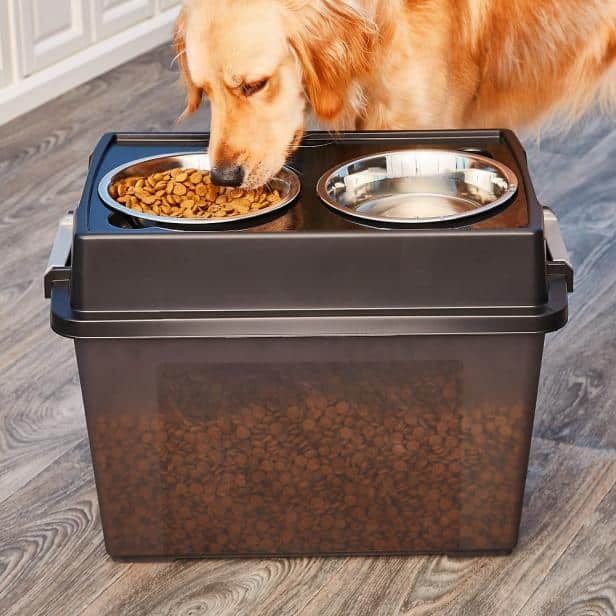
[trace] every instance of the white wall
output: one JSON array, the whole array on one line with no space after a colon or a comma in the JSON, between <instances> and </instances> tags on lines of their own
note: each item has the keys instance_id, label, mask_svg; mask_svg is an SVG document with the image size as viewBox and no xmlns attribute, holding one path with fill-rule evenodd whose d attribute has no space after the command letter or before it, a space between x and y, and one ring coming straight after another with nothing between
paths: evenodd
<instances>
[{"instance_id":1,"label":"white wall","mask_svg":"<svg viewBox=\"0 0 616 616\"><path fill-rule=\"evenodd\" d=\"M174 20L178 13L180 0L0 0L0 125L9 121L78 85L171 39Z\"/></svg>"}]
</instances>

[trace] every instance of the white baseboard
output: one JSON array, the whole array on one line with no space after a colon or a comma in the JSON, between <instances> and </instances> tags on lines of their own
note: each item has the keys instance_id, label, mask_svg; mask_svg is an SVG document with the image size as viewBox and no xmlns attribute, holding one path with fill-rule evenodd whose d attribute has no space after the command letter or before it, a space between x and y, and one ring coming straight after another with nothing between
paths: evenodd
<instances>
[{"instance_id":1,"label":"white baseboard","mask_svg":"<svg viewBox=\"0 0 616 616\"><path fill-rule=\"evenodd\" d=\"M0 89L0 126L37 107L135 57L171 40L173 25L180 8L176 7L109 38L99 42L64 60L16 83Z\"/></svg>"}]
</instances>

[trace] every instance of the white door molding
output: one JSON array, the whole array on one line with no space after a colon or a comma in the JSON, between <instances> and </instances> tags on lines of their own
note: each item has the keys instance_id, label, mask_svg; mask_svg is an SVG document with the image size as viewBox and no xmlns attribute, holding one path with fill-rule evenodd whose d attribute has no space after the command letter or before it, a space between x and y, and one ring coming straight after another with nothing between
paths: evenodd
<instances>
[{"instance_id":1,"label":"white door molding","mask_svg":"<svg viewBox=\"0 0 616 616\"><path fill-rule=\"evenodd\" d=\"M154 0L92 0L93 4L92 8L93 14L94 34L95 40L102 40L109 37L153 16L155 12L155 4Z\"/></svg>"},{"instance_id":2,"label":"white door molding","mask_svg":"<svg viewBox=\"0 0 616 616\"><path fill-rule=\"evenodd\" d=\"M26 77L64 59L91 44L91 21L89 0L18 0L16 4L17 24L17 37L20 59L20 76Z\"/></svg>"},{"instance_id":3,"label":"white door molding","mask_svg":"<svg viewBox=\"0 0 616 616\"><path fill-rule=\"evenodd\" d=\"M11 35L9 25L9 11L8 0L0 0L0 87L4 86L12 80L13 72L12 61L11 44L10 39Z\"/></svg>"},{"instance_id":4,"label":"white door molding","mask_svg":"<svg viewBox=\"0 0 616 616\"><path fill-rule=\"evenodd\" d=\"M181 0L158 0L158 2L160 10L166 10L173 7L178 6L181 2Z\"/></svg>"}]
</instances>

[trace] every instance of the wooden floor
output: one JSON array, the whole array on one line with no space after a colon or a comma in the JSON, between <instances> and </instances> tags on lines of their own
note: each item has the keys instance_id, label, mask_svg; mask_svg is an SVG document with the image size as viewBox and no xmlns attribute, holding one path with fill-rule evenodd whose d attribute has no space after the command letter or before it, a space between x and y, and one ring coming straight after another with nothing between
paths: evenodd
<instances>
[{"instance_id":1,"label":"wooden floor","mask_svg":"<svg viewBox=\"0 0 616 616\"><path fill-rule=\"evenodd\" d=\"M483 614L616 614L616 177L616 130L612 121L594 115L564 138L544 136L527 140L531 168L540 197L558 212L577 272L569 326L547 341L519 547L510 557L461 559L441 557L304 559L259 561L196 561L126 564L111 561L104 549L72 343L53 335L48 325L49 307L42 293L42 273L60 214L77 204L85 177L88 154L102 133L114 129L170 129L182 106L169 48L161 48L92 82L0 129L0 615L120 615L301 614L306 615ZM188 127L208 128L204 113Z\"/></svg>"}]
</instances>

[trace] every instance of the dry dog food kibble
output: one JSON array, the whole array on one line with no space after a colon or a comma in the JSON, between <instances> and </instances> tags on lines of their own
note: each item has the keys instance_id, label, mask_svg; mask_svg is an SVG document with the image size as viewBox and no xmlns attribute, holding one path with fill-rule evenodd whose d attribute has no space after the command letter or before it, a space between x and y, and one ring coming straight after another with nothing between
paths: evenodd
<instances>
[{"instance_id":1,"label":"dry dog food kibble","mask_svg":"<svg viewBox=\"0 0 616 616\"><path fill-rule=\"evenodd\" d=\"M519 498L520 459L525 445L517 426L525 420L522 407L462 406L460 367L454 362L393 362L382 365L248 365L220 366L188 364L162 368L155 412L107 408L90 421L100 494L109 545L118 554L281 554L347 552L386 552L505 548L511 544L516 530L512 520Z\"/></svg>"},{"instance_id":2,"label":"dry dog food kibble","mask_svg":"<svg viewBox=\"0 0 616 616\"><path fill-rule=\"evenodd\" d=\"M249 190L216 186L212 182L208 171L176 168L168 171L152 174L148 176L134 176L118 180L109 186L109 193L116 201L137 212L177 218L224 218L243 215L264 209L280 202L281 198L279 191L262 188L255 190Z\"/></svg>"}]
</instances>

